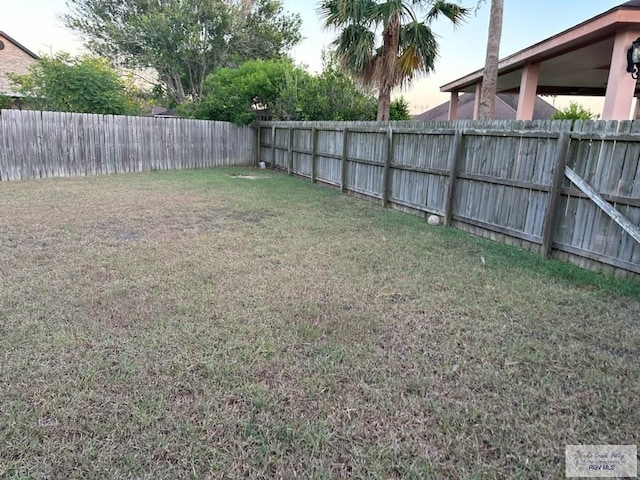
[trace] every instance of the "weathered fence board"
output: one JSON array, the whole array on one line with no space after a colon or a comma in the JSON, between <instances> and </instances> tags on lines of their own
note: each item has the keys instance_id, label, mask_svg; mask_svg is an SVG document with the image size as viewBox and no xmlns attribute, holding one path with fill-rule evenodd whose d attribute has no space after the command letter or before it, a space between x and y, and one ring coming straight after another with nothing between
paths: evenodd
<instances>
[{"instance_id":1,"label":"weathered fence board","mask_svg":"<svg viewBox=\"0 0 640 480\"><path fill-rule=\"evenodd\" d=\"M445 223L509 243L521 244L546 256L558 251L576 263L592 267L593 261L640 275L640 245L585 194L575 187L563 174L564 168L554 176L554 168L565 164L587 181L601 197L610 203L636 228L640 225L640 122L577 121L573 127L570 122L536 121L532 122L508 121L477 122L270 122L261 125L260 159L279 169L287 170L287 165L279 155L290 151L286 137L276 137L275 156L271 157L273 142L270 134L274 128L279 132L294 128L293 173L301 175L382 201L384 205L397 205L427 214L443 215Z\"/></svg>"},{"instance_id":2,"label":"weathered fence board","mask_svg":"<svg viewBox=\"0 0 640 480\"><path fill-rule=\"evenodd\" d=\"M197 120L118 116L52 112L4 110L0 112L0 180L16 180L32 178L60 177L160 170L253 164L256 157L255 129L221 122L213 122ZM264 147L261 147L261 159L265 154ZM270 137L263 131L266 140L271 141Z\"/></svg>"}]
</instances>

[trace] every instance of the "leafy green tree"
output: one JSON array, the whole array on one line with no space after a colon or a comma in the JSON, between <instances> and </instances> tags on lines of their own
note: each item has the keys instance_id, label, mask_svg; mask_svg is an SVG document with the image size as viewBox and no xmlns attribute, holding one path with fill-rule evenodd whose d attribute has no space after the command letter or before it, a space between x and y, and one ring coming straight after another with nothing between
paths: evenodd
<instances>
[{"instance_id":1,"label":"leafy green tree","mask_svg":"<svg viewBox=\"0 0 640 480\"><path fill-rule=\"evenodd\" d=\"M599 115L592 112L592 111L576 102L571 101L568 107L556 111L552 117L552 120L595 120L599 118Z\"/></svg>"},{"instance_id":2,"label":"leafy green tree","mask_svg":"<svg viewBox=\"0 0 640 480\"><path fill-rule=\"evenodd\" d=\"M0 94L0 109L8 109L12 107L13 103L13 99L9 96Z\"/></svg>"},{"instance_id":3,"label":"leafy green tree","mask_svg":"<svg viewBox=\"0 0 640 480\"><path fill-rule=\"evenodd\" d=\"M375 119L376 111L376 100L371 94L361 92L351 79L342 73L330 63L326 63L323 72L318 75L312 75L298 70L295 74L285 77L285 82L272 110L274 118L285 120L293 120L312 121L317 120L338 121L371 120Z\"/></svg>"},{"instance_id":4,"label":"leafy green tree","mask_svg":"<svg viewBox=\"0 0 640 480\"><path fill-rule=\"evenodd\" d=\"M456 26L466 19L470 10L455 3L440 0L321 0L320 10L326 28L333 28L342 30L333 44L335 54L342 68L367 88L375 88L378 92L377 120L389 120L392 88L406 85L417 75L430 73L434 70L435 60L438 55L438 46L436 37L430 26L433 21L441 17L448 19ZM424 18L419 21L416 9L424 13ZM377 39L381 39L381 45L377 44Z\"/></svg>"},{"instance_id":5,"label":"leafy green tree","mask_svg":"<svg viewBox=\"0 0 640 480\"><path fill-rule=\"evenodd\" d=\"M292 78L298 75L303 75L305 71L297 71L291 62L286 60L254 60L243 63L239 68L220 68L206 78L203 88L203 95L199 103L195 104L194 116L198 118L232 122L240 124L248 124L255 120L257 109L272 107L279 96L285 82L286 77Z\"/></svg>"},{"instance_id":6,"label":"leafy green tree","mask_svg":"<svg viewBox=\"0 0 640 480\"><path fill-rule=\"evenodd\" d=\"M117 65L132 68L150 68L156 71L165 93L177 104L189 100L197 100L201 95L206 77L218 68L237 66L247 60L261 58L278 58L300 40L300 16L284 12L281 0L66 0L72 13L62 16L66 25L87 37L86 47L92 52L109 59Z\"/></svg>"},{"instance_id":7,"label":"leafy green tree","mask_svg":"<svg viewBox=\"0 0 640 480\"><path fill-rule=\"evenodd\" d=\"M26 97L25 106L29 108L54 111L111 114L129 114L137 112L137 105L123 81L104 59L89 56L73 57L66 53L61 53L51 57L43 57L29 68L29 73L22 75L10 75L10 79L18 93Z\"/></svg>"},{"instance_id":8,"label":"leafy green tree","mask_svg":"<svg viewBox=\"0 0 640 480\"><path fill-rule=\"evenodd\" d=\"M401 96L400 98L393 100L390 105L390 120L394 120L405 121L411 120L411 116L409 112L409 105L407 101Z\"/></svg>"},{"instance_id":9,"label":"leafy green tree","mask_svg":"<svg viewBox=\"0 0 640 480\"><path fill-rule=\"evenodd\" d=\"M268 108L273 118L281 120L334 120L338 121L355 120L375 120L376 108L375 98L360 91L351 79L329 65L325 65L325 69L321 75L312 75L287 60L253 61L246 62L236 69L223 68L208 76L204 85L204 92L200 102L194 105L191 113L198 118L228 121L243 124L250 123L256 119L257 110ZM189 108L183 108L183 112L189 113Z\"/></svg>"}]
</instances>

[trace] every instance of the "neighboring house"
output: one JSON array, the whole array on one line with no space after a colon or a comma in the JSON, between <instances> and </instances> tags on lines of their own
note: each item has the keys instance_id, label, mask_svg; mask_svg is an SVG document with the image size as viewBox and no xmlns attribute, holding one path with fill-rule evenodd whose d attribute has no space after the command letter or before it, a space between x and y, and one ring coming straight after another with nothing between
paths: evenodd
<instances>
[{"instance_id":1,"label":"neighboring house","mask_svg":"<svg viewBox=\"0 0 640 480\"><path fill-rule=\"evenodd\" d=\"M10 82L7 76L8 73L23 74L28 73L28 68L40 59L38 56L5 33L0 30L0 95L4 95L19 99L20 96L14 91Z\"/></svg>"},{"instance_id":2,"label":"neighboring house","mask_svg":"<svg viewBox=\"0 0 640 480\"><path fill-rule=\"evenodd\" d=\"M495 104L495 120L516 120L518 101L518 94L510 93L500 93L496 95ZM461 95L458 101L457 112L457 119L464 120L474 119L475 93L466 93ZM449 101L418 115L412 116L412 120L421 121L439 121L448 119L449 111ZM557 110L550 104L538 96L535 101L533 115L533 120L547 120L551 118Z\"/></svg>"}]
</instances>

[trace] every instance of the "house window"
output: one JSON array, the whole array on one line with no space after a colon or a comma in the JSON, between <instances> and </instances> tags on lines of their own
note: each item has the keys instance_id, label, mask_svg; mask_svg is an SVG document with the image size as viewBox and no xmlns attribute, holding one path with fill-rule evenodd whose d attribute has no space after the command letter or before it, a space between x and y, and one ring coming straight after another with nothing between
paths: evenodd
<instances>
[{"instance_id":1,"label":"house window","mask_svg":"<svg viewBox=\"0 0 640 480\"><path fill-rule=\"evenodd\" d=\"M4 41L3 43L0 39L0 50L3 50L5 47Z\"/></svg>"}]
</instances>

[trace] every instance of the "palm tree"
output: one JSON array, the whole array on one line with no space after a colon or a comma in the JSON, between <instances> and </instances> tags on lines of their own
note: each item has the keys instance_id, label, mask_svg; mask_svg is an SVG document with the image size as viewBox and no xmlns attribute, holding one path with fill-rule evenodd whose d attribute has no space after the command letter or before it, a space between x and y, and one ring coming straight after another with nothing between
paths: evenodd
<instances>
[{"instance_id":1,"label":"palm tree","mask_svg":"<svg viewBox=\"0 0 640 480\"><path fill-rule=\"evenodd\" d=\"M377 0L321 0L319 10L326 28L341 30L339 35L333 43L334 52L341 67L364 87L378 89L378 120L388 120L393 87L405 86L418 75L426 75L433 71L438 52L436 37L430 27L432 21L442 16L448 19L456 26L463 22L469 14L470 10L455 3L439 0L389 0L381 2ZM424 14L424 18L419 21L416 10Z\"/></svg>"},{"instance_id":2,"label":"palm tree","mask_svg":"<svg viewBox=\"0 0 640 480\"><path fill-rule=\"evenodd\" d=\"M479 115L479 120L492 120L495 115L495 98L497 91L497 83L499 56L499 49L501 37L503 13L503 0L491 0L490 16L486 56L481 92Z\"/></svg>"}]
</instances>

